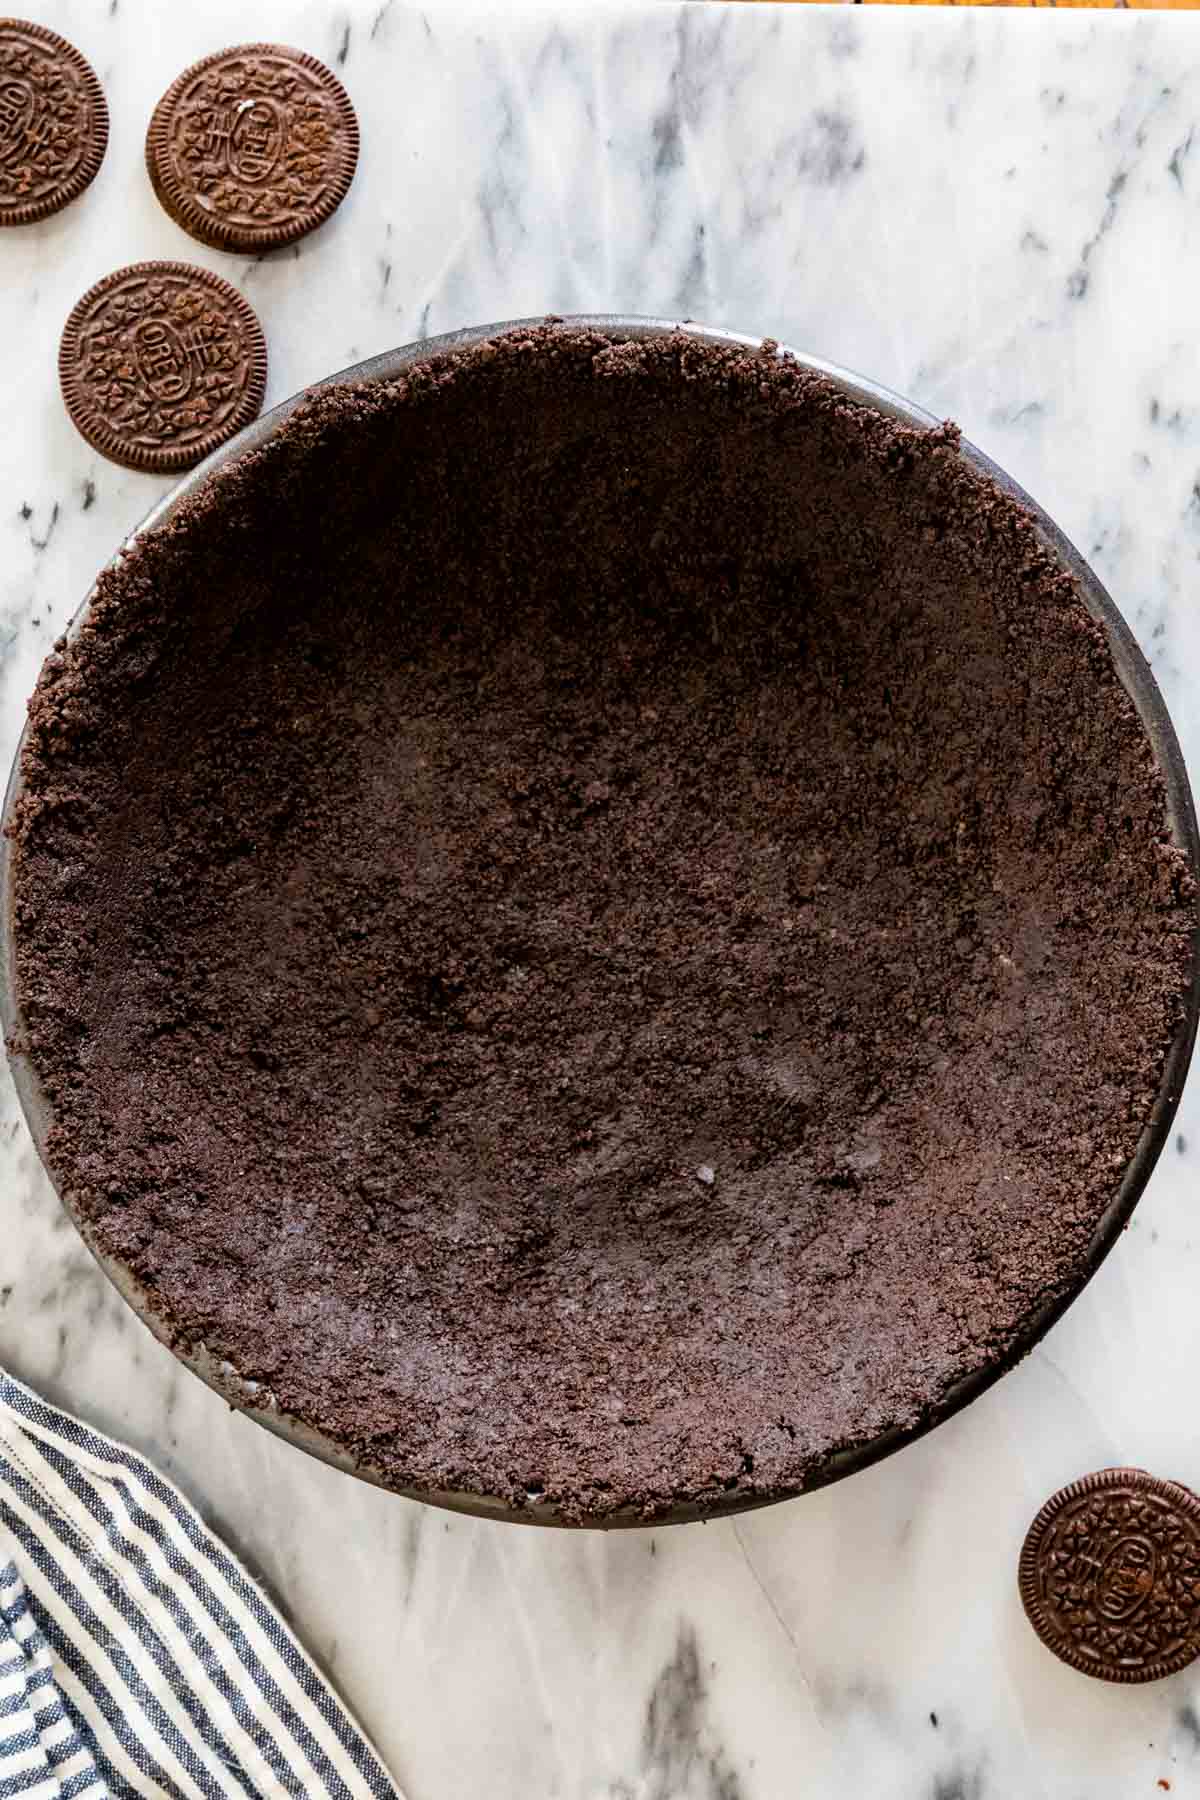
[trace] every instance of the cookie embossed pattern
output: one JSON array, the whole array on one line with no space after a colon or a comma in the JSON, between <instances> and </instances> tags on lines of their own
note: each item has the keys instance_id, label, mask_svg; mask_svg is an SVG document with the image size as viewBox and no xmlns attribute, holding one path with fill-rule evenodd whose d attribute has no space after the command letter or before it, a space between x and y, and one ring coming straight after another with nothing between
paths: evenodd
<instances>
[{"instance_id":1,"label":"cookie embossed pattern","mask_svg":"<svg viewBox=\"0 0 1200 1800\"><path fill-rule=\"evenodd\" d=\"M267 361L266 341L253 310L229 283L209 271L177 262L148 262L120 269L96 284L75 306L64 329L59 358L61 389L70 416L84 438L109 459L141 471L160 473L190 468L257 416L265 392Z\"/></svg>"},{"instance_id":2,"label":"cookie embossed pattern","mask_svg":"<svg viewBox=\"0 0 1200 1800\"><path fill-rule=\"evenodd\" d=\"M1176 1673L1200 1655L1200 1500L1187 1488L1134 1468L1102 1470L1060 1490L1042 1507L1026 1538L1018 1571L1021 1597L1031 1624L1048 1649L1079 1672L1117 1683L1143 1683Z\"/></svg>"},{"instance_id":3,"label":"cookie embossed pattern","mask_svg":"<svg viewBox=\"0 0 1200 1800\"><path fill-rule=\"evenodd\" d=\"M101 166L108 139L108 112L102 89L88 61L69 43L55 32L33 22L0 18L0 227L34 223L65 207L88 187Z\"/></svg>"},{"instance_id":4,"label":"cookie embossed pattern","mask_svg":"<svg viewBox=\"0 0 1200 1800\"><path fill-rule=\"evenodd\" d=\"M312 56L280 45L256 44L221 51L197 63L177 78L155 109L145 143L149 178L163 207L181 228L208 247L250 253L290 244L317 228L331 216L347 193L357 165L359 134L355 112L343 87L328 68Z\"/></svg>"}]
</instances>

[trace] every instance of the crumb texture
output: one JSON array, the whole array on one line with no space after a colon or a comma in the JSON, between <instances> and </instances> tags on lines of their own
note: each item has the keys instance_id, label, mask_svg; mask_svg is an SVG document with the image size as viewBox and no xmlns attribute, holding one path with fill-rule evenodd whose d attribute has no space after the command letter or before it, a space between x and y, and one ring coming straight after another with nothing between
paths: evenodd
<instances>
[{"instance_id":1,"label":"crumb texture","mask_svg":"<svg viewBox=\"0 0 1200 1800\"><path fill-rule=\"evenodd\" d=\"M833 1451L916 1426L953 1384L1002 1360L1025 1319L1072 1284L1152 1106L1187 982L1193 902L1149 744L1099 628L1019 505L960 461L954 429L910 431L770 355L545 327L440 360L391 385L323 392L101 577L89 624L47 662L33 700L15 847L18 984L32 1063L57 1113L50 1157L97 1245L135 1271L180 1344L200 1342L394 1483L541 1500L571 1519L793 1490L819 1477Z\"/></svg>"}]
</instances>

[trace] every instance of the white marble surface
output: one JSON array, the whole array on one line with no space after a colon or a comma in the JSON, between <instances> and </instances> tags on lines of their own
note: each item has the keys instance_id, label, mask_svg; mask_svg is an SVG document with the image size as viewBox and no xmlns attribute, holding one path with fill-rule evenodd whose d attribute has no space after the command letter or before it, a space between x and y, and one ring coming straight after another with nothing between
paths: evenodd
<instances>
[{"instance_id":1,"label":"white marble surface","mask_svg":"<svg viewBox=\"0 0 1200 1800\"><path fill-rule=\"evenodd\" d=\"M953 417L1036 494L1092 558L1141 636L1200 777L1200 24L1170 15L649 4L533 10L381 0L24 0L89 54L106 85L114 122L107 160L90 194L58 218L0 241L0 756L7 762L39 661L107 555L165 485L108 467L74 435L58 403L54 357L64 315L85 286L121 261L186 256L228 273L258 307L271 344L271 400L344 363L434 329L550 309L670 312L777 337L864 371ZM1147 1690L1105 1690L1053 1663L1027 1631L1013 1590L1016 1552L1031 1511L1052 1488L1092 1466L1129 1459L1200 1486L1200 1218L1195 1201L1200 1083L1131 1229L1092 1287L1026 1365L933 1437L836 1489L732 1523L616 1536L549 1534L453 1518L372 1491L311 1462L230 1413L155 1344L100 1277L53 1202L4 1079L0 1103L0 1361L56 1399L135 1441L173 1472L269 1583L373 1734L412 1799L821 1800L847 1795L929 1800L1122 1800L1200 1794L1200 1668ZM195 247L156 208L140 162L143 127L159 91L194 56L255 35L295 43L337 63L360 113L365 151L352 193L336 219L297 251L250 262Z\"/></svg>"}]
</instances>

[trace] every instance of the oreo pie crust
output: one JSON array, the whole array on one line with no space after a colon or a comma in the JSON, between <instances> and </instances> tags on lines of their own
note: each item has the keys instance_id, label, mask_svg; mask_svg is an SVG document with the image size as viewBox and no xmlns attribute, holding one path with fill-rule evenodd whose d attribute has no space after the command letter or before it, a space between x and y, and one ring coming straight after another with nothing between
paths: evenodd
<instances>
[{"instance_id":1,"label":"oreo pie crust","mask_svg":"<svg viewBox=\"0 0 1200 1800\"><path fill-rule=\"evenodd\" d=\"M387 382L314 391L263 445L223 468L101 575L83 628L48 659L32 701L13 831L17 992L28 1058L54 1118L45 1154L92 1244L129 1271L177 1348L223 1361L339 1453L399 1489L493 1501L584 1524L754 1503L811 1487L881 1438L908 1435L1011 1356L1030 1320L1074 1291L1157 1097L1187 995L1195 908L1186 860L1171 838L1161 771L1101 627L1024 507L960 456L955 428L899 424L788 359L674 336L626 343L591 329L546 326L440 355Z\"/></svg>"}]
</instances>

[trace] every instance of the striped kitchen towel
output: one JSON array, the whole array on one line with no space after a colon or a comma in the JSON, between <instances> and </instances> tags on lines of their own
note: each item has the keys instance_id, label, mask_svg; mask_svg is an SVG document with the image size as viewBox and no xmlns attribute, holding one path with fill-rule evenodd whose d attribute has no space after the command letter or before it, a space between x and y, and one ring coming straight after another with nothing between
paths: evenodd
<instances>
[{"instance_id":1,"label":"striped kitchen towel","mask_svg":"<svg viewBox=\"0 0 1200 1800\"><path fill-rule=\"evenodd\" d=\"M398 1800L398 1792L374 1751L266 1598L178 1491L139 1456L57 1410L0 1370L0 1798L117 1800L163 1795L170 1800L251 1800L269 1796L328 1796L338 1800Z\"/></svg>"}]
</instances>

